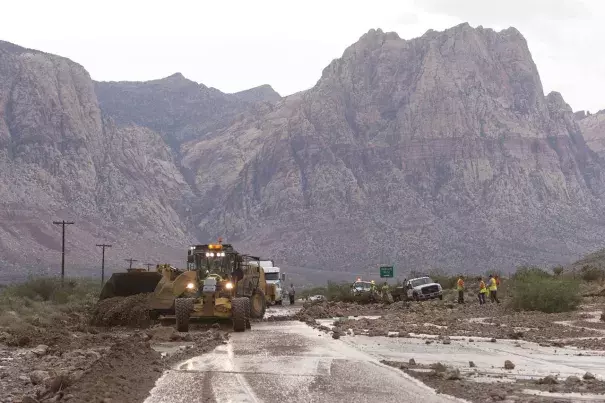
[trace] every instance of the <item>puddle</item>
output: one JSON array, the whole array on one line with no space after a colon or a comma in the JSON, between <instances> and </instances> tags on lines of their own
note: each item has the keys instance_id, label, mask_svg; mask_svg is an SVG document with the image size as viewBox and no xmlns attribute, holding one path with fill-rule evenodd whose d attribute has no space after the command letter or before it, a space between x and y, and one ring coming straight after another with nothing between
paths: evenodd
<instances>
[{"instance_id":1,"label":"puddle","mask_svg":"<svg viewBox=\"0 0 605 403\"><path fill-rule=\"evenodd\" d=\"M535 343L512 340L499 340L495 343L486 338L472 337L474 342L468 342L469 337L450 336L451 344L443 344L436 340L438 336L415 334L411 334L412 338L378 337L359 336L342 338L343 341L382 360L401 362L407 362L413 358L418 364L427 365L438 362L470 374L477 373L478 377L473 379L491 378L506 379L537 379L556 374L561 380L571 375L581 377L587 372L591 372L601 379L605 377L605 356L578 355L578 349L542 347ZM504 370L504 363L508 359L516 365L513 370ZM473 361L476 367L470 369L468 361ZM425 344L428 339L435 340L430 344Z\"/></svg>"},{"instance_id":2,"label":"puddle","mask_svg":"<svg viewBox=\"0 0 605 403\"><path fill-rule=\"evenodd\" d=\"M473 382L490 384L488 383L515 383L516 380L511 378L501 378L493 377L481 376L478 376L470 378Z\"/></svg>"},{"instance_id":3,"label":"puddle","mask_svg":"<svg viewBox=\"0 0 605 403\"><path fill-rule=\"evenodd\" d=\"M492 318L488 317L480 317L478 318L473 318L465 319L469 322L472 323L487 324L491 324L491 322L487 322Z\"/></svg>"},{"instance_id":4,"label":"puddle","mask_svg":"<svg viewBox=\"0 0 605 403\"><path fill-rule=\"evenodd\" d=\"M184 349L193 347L196 344L193 342L161 342L163 343L152 344L151 348L160 353L162 357L165 357L173 354L179 351Z\"/></svg>"},{"instance_id":5,"label":"puddle","mask_svg":"<svg viewBox=\"0 0 605 403\"><path fill-rule=\"evenodd\" d=\"M605 395L601 394L599 395L595 394L581 393L553 393L530 389L525 389L521 392L528 395L546 397L561 398L572 399L573 402L581 402L585 401L600 402L605 402Z\"/></svg>"},{"instance_id":6,"label":"puddle","mask_svg":"<svg viewBox=\"0 0 605 403\"><path fill-rule=\"evenodd\" d=\"M437 324L427 323L423 323L423 326L428 327L433 327L441 329L447 329L448 327L449 326L435 325Z\"/></svg>"}]
</instances>

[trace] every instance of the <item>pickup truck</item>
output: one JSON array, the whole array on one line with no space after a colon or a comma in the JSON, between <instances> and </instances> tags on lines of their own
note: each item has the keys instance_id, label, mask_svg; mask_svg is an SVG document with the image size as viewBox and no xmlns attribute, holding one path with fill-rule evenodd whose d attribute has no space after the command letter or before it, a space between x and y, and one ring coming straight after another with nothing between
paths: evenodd
<instances>
[{"instance_id":1,"label":"pickup truck","mask_svg":"<svg viewBox=\"0 0 605 403\"><path fill-rule=\"evenodd\" d=\"M443 293L441 285L435 282L429 276L425 277L414 278L404 281L404 285L401 287L396 287L391 293L395 301L415 300L417 301L438 298L443 300Z\"/></svg>"}]
</instances>

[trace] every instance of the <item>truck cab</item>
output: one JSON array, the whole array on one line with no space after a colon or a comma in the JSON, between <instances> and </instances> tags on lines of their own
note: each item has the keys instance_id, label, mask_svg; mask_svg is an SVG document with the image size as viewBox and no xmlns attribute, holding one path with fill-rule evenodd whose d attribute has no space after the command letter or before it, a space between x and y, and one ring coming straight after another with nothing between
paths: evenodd
<instances>
[{"instance_id":1,"label":"truck cab","mask_svg":"<svg viewBox=\"0 0 605 403\"><path fill-rule=\"evenodd\" d=\"M351 286L351 293L354 295L358 295L366 293L370 293L372 289L372 283L369 281L363 281L359 279L358 280L354 282Z\"/></svg>"},{"instance_id":2,"label":"truck cab","mask_svg":"<svg viewBox=\"0 0 605 403\"><path fill-rule=\"evenodd\" d=\"M441 285L437 283L427 276L423 277L415 278L406 281L404 285L408 299L417 301L437 298L441 299L443 298L443 294Z\"/></svg>"},{"instance_id":3,"label":"truck cab","mask_svg":"<svg viewBox=\"0 0 605 403\"><path fill-rule=\"evenodd\" d=\"M285 283L284 285L285 277L285 273L282 273L279 267L272 266L270 267L265 267L265 277L268 284L275 284L275 296L274 303L277 305L283 305L283 297L285 293Z\"/></svg>"},{"instance_id":4,"label":"truck cab","mask_svg":"<svg viewBox=\"0 0 605 403\"><path fill-rule=\"evenodd\" d=\"M283 273L279 267L275 266L273 260L259 260L258 264L263 268L267 285L266 295L268 304L269 303L277 305L282 305L284 296L286 294L285 285L285 273Z\"/></svg>"}]
</instances>

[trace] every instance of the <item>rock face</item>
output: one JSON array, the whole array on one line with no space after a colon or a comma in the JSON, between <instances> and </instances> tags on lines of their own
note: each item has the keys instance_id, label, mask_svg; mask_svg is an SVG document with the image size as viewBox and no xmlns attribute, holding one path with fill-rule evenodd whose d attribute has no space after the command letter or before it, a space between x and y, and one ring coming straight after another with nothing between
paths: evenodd
<instances>
[{"instance_id":1,"label":"rock face","mask_svg":"<svg viewBox=\"0 0 605 403\"><path fill-rule=\"evenodd\" d=\"M605 157L605 110L602 110L595 114L587 114L583 111L575 114L586 142L591 149L598 153L601 157Z\"/></svg>"},{"instance_id":2,"label":"rock face","mask_svg":"<svg viewBox=\"0 0 605 403\"><path fill-rule=\"evenodd\" d=\"M284 260L292 266L332 271L373 269L381 261L394 262L404 275L409 269L437 267L458 270L484 270L495 267L506 268L529 262L540 264L566 262L598 245L605 231L597 223L603 216L603 180L601 163L586 145L572 111L557 92L544 96L539 76L524 38L513 28L498 32L464 24L442 32L430 31L418 39L402 40L394 33L371 30L323 70L322 77L312 89L280 101L262 113L245 115L223 132L189 147L182 163L197 173L196 183L201 194L213 195L214 203L200 208L200 231L209 237L222 235Z\"/></svg>"},{"instance_id":3,"label":"rock face","mask_svg":"<svg viewBox=\"0 0 605 403\"><path fill-rule=\"evenodd\" d=\"M281 96L269 85L264 85L232 94L236 97L243 101L248 102L276 102L280 100Z\"/></svg>"},{"instance_id":4,"label":"rock face","mask_svg":"<svg viewBox=\"0 0 605 403\"><path fill-rule=\"evenodd\" d=\"M184 202L190 191L175 163L169 148L159 135L150 129L133 125L118 127L110 119L102 117L91 79L83 67L67 59L20 47L0 41L0 173L0 241L3 259L13 264L39 269L49 262L59 262L61 242L59 228L51 223L53 219L77 220L77 225L69 227L68 260L82 268L98 267L99 254L94 244L104 240L115 241L113 252L119 254L145 251L141 258L172 259L178 256L176 249L190 238L187 228ZM3 277L10 277L8 270L3 270Z\"/></svg>"},{"instance_id":5,"label":"rock face","mask_svg":"<svg viewBox=\"0 0 605 403\"><path fill-rule=\"evenodd\" d=\"M145 82L95 82L95 90L102 110L109 115L119 124L135 124L145 126L162 134L167 143L177 151L182 142L197 138L228 125L236 115L247 109L250 103L276 101L281 97L268 85L262 86L230 95L187 79L180 72L162 79Z\"/></svg>"},{"instance_id":6,"label":"rock face","mask_svg":"<svg viewBox=\"0 0 605 403\"><path fill-rule=\"evenodd\" d=\"M100 237L122 244L122 253L136 253L135 259L152 252L163 262L166 252L183 259L183 246L195 237L205 241L222 235L241 250L273 257L291 272L325 273L373 271L380 262L394 263L401 277L410 269L483 270L491 268L508 269L522 263L547 264L567 262L601 244L605 229L597 224L604 218L604 162L585 143L577 117L558 92L544 95L538 72L523 36L513 28L498 32L463 24L442 32L430 31L418 39L402 40L394 33L370 30L325 69L315 87L283 99L267 85L230 95L191 81L179 74L149 82L93 83L82 67L66 59L4 43L0 44L0 190L2 197L0 240L6 261L46 262L59 259L60 237L50 222L54 217L74 218L82 223L72 229L72 254L88 259Z\"/></svg>"}]
</instances>

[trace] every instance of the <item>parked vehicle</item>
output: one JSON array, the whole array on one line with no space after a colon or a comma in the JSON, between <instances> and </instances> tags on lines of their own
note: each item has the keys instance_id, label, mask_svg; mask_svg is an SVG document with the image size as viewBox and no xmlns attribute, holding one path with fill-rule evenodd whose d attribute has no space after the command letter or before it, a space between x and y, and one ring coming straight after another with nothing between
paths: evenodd
<instances>
[{"instance_id":1,"label":"parked vehicle","mask_svg":"<svg viewBox=\"0 0 605 403\"><path fill-rule=\"evenodd\" d=\"M430 277L426 276L424 277L415 278L404 281L404 285L401 287L396 287L391 293L393 296L394 300L413 300L417 301L438 298L443 300L443 292L441 284L434 282Z\"/></svg>"}]
</instances>

